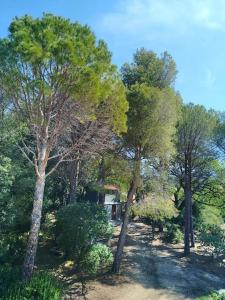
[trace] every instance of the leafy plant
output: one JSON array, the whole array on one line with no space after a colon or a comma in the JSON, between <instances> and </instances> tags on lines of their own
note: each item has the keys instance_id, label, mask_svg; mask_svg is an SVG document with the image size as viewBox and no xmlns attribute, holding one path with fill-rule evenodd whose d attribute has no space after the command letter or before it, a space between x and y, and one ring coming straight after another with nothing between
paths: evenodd
<instances>
[{"instance_id":1,"label":"leafy plant","mask_svg":"<svg viewBox=\"0 0 225 300\"><path fill-rule=\"evenodd\" d=\"M152 221L165 221L166 219L170 219L176 216L178 212L174 205L173 201L165 198L169 196L167 195L160 194L162 195L151 194L153 195L148 195L144 202L139 203L132 206L131 211L132 215L134 216L145 217Z\"/></svg>"},{"instance_id":2,"label":"leafy plant","mask_svg":"<svg viewBox=\"0 0 225 300\"><path fill-rule=\"evenodd\" d=\"M179 225L177 224L167 224L166 229L167 229L164 235L164 239L166 242L173 243L178 243L182 241L183 239L183 232L181 230Z\"/></svg>"},{"instance_id":3,"label":"leafy plant","mask_svg":"<svg viewBox=\"0 0 225 300\"><path fill-rule=\"evenodd\" d=\"M97 242L104 239L108 239L112 234L113 230L112 226L109 224L106 211L103 207L99 205L82 203L79 203L60 209L56 217L56 223L55 232L57 241L60 246L65 252L66 256L70 258L75 260L78 266L82 260L85 256L91 247L93 245Z\"/></svg>"},{"instance_id":4,"label":"leafy plant","mask_svg":"<svg viewBox=\"0 0 225 300\"><path fill-rule=\"evenodd\" d=\"M196 205L197 207L196 225L201 231L201 228L206 226L209 225L214 225L221 226L219 225L223 224L223 219L221 209L219 209L219 208L207 205L198 204Z\"/></svg>"},{"instance_id":5,"label":"leafy plant","mask_svg":"<svg viewBox=\"0 0 225 300\"><path fill-rule=\"evenodd\" d=\"M23 258L24 253L25 243L23 237L19 236L14 232L7 232L9 233L0 234L0 263L5 264L3 263L17 264L21 263Z\"/></svg>"},{"instance_id":6,"label":"leafy plant","mask_svg":"<svg viewBox=\"0 0 225 300\"><path fill-rule=\"evenodd\" d=\"M1 299L4 300L57 300L61 299L62 292L59 284L50 274L41 272L41 273L36 274L32 277L30 281L25 282L21 282L17 281L15 284L10 286L6 291Z\"/></svg>"},{"instance_id":7,"label":"leafy plant","mask_svg":"<svg viewBox=\"0 0 225 300\"><path fill-rule=\"evenodd\" d=\"M13 267L12 269L12 266L8 264L5 264L0 267L0 299L2 299L1 296L3 296L5 292L11 288L19 279L20 272L19 268Z\"/></svg>"},{"instance_id":8,"label":"leafy plant","mask_svg":"<svg viewBox=\"0 0 225 300\"><path fill-rule=\"evenodd\" d=\"M217 257L225 252L225 230L224 230L220 227L216 225L207 225L203 227L202 227L199 235L199 239L201 244L206 247L208 251L212 253L213 257Z\"/></svg>"},{"instance_id":9,"label":"leafy plant","mask_svg":"<svg viewBox=\"0 0 225 300\"><path fill-rule=\"evenodd\" d=\"M113 255L110 249L106 245L99 243L97 243L90 248L82 262L82 268L86 273L91 274L95 274L99 271L98 270L103 268L111 264L113 260Z\"/></svg>"},{"instance_id":10,"label":"leafy plant","mask_svg":"<svg viewBox=\"0 0 225 300\"><path fill-rule=\"evenodd\" d=\"M220 294L216 292L214 292L209 295L196 298L196 300L225 300L225 293Z\"/></svg>"}]
</instances>

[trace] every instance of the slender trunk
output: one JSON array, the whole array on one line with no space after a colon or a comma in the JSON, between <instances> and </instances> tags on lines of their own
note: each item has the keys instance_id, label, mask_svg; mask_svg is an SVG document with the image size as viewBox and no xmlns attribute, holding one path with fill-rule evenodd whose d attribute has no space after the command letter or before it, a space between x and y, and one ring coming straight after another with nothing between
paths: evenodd
<instances>
[{"instance_id":1,"label":"slender trunk","mask_svg":"<svg viewBox=\"0 0 225 300\"><path fill-rule=\"evenodd\" d=\"M133 196L135 195L139 182L140 170L141 158L141 154L140 149L139 147L136 151L134 160L133 179L131 182L129 192L128 190L127 200L125 208L125 213L122 225L116 252L112 268L113 273L119 273L122 259L123 250L125 243L127 231L129 220L129 209L131 205L133 200Z\"/></svg>"},{"instance_id":2,"label":"slender trunk","mask_svg":"<svg viewBox=\"0 0 225 300\"><path fill-rule=\"evenodd\" d=\"M193 206L193 202L191 200L191 204L190 209L191 210L190 215L190 234L191 248L194 248L195 246L195 239L194 235L193 220L193 208L192 210Z\"/></svg>"},{"instance_id":3,"label":"slender trunk","mask_svg":"<svg viewBox=\"0 0 225 300\"><path fill-rule=\"evenodd\" d=\"M189 255L190 253L190 230L191 226L190 222L191 218L191 175L191 163L190 159L186 154L185 161L185 184L184 188L185 200L185 213L184 217L185 217L184 223L185 227L184 232L184 255Z\"/></svg>"},{"instance_id":4,"label":"slender trunk","mask_svg":"<svg viewBox=\"0 0 225 300\"><path fill-rule=\"evenodd\" d=\"M125 213L122 225L116 252L112 268L112 270L114 273L118 273L119 272L122 258L123 250L126 238L127 230L129 219L129 209L132 203L133 197L135 193L136 189L136 184L133 180L132 182L128 193L127 200L125 208Z\"/></svg>"},{"instance_id":5,"label":"slender trunk","mask_svg":"<svg viewBox=\"0 0 225 300\"><path fill-rule=\"evenodd\" d=\"M33 272L38 242L38 238L41 221L42 211L45 182L46 176L45 178L45 173L43 172L40 177L37 177L35 188L33 207L31 218L31 226L29 234L27 248L24 262L23 267L23 279L27 280L31 278Z\"/></svg>"},{"instance_id":6,"label":"slender trunk","mask_svg":"<svg viewBox=\"0 0 225 300\"><path fill-rule=\"evenodd\" d=\"M102 190L98 192L98 204L104 205L105 201L105 194L104 190L105 178L105 162L104 157L103 155L101 162L99 166L98 185L99 185L101 189Z\"/></svg>"},{"instance_id":7,"label":"slender trunk","mask_svg":"<svg viewBox=\"0 0 225 300\"><path fill-rule=\"evenodd\" d=\"M179 199L180 201L179 196L179 192L181 188L181 186L180 186L178 187L177 187L175 192L174 193L174 203L176 208L179 208L180 204L179 206Z\"/></svg>"},{"instance_id":8,"label":"slender trunk","mask_svg":"<svg viewBox=\"0 0 225 300\"><path fill-rule=\"evenodd\" d=\"M74 203L76 202L77 194L78 181L79 177L80 167L80 160L78 159L71 163L71 171L69 181L70 179L70 186L69 199L69 203Z\"/></svg>"},{"instance_id":9,"label":"slender trunk","mask_svg":"<svg viewBox=\"0 0 225 300\"><path fill-rule=\"evenodd\" d=\"M163 233L164 229L163 223L161 222L160 221L158 225L159 231L159 233Z\"/></svg>"}]
</instances>

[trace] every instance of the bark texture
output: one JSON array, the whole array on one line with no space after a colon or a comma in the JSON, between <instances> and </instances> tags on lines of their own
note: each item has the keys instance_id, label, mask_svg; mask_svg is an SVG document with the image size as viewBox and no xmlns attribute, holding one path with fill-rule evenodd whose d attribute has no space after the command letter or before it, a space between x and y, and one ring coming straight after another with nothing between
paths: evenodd
<instances>
[{"instance_id":1,"label":"bark texture","mask_svg":"<svg viewBox=\"0 0 225 300\"><path fill-rule=\"evenodd\" d=\"M123 221L120 233L119 240L117 246L117 248L113 263L112 270L115 273L119 273L122 259L123 251L126 239L127 231L129 220L129 209L132 204L134 195L135 195L139 182L140 173L141 155L140 149L138 148L136 152L134 160L133 179L131 182L127 197L127 200L125 208L125 212Z\"/></svg>"},{"instance_id":2,"label":"bark texture","mask_svg":"<svg viewBox=\"0 0 225 300\"><path fill-rule=\"evenodd\" d=\"M193 202L191 198L191 204L190 211L191 209L190 216L190 241L191 245L190 243L191 248L194 248L195 246L195 240L194 233L193 218Z\"/></svg>"},{"instance_id":3,"label":"bark texture","mask_svg":"<svg viewBox=\"0 0 225 300\"><path fill-rule=\"evenodd\" d=\"M105 163L104 156L102 156L101 162L99 166L98 184L101 188L102 190L98 192L98 204L103 205L104 205L105 201L105 194L104 190L105 178L106 174L105 173Z\"/></svg>"},{"instance_id":4,"label":"bark texture","mask_svg":"<svg viewBox=\"0 0 225 300\"><path fill-rule=\"evenodd\" d=\"M118 273L119 272L122 259L123 250L126 238L128 224L129 222L129 209L132 203L133 197L135 195L136 189L136 183L132 181L130 188L128 193L127 200L125 208L125 212L123 221L120 234L116 252L112 268L112 270L114 273Z\"/></svg>"},{"instance_id":5,"label":"bark texture","mask_svg":"<svg viewBox=\"0 0 225 300\"><path fill-rule=\"evenodd\" d=\"M75 203L77 199L77 190L79 177L80 169L80 160L78 159L72 162L71 163L70 181L70 186L69 199L69 203Z\"/></svg>"},{"instance_id":6,"label":"bark texture","mask_svg":"<svg viewBox=\"0 0 225 300\"><path fill-rule=\"evenodd\" d=\"M185 183L184 187L185 205L185 218L184 223L185 227L184 232L184 255L189 255L190 253L190 242L191 222L191 208L192 200L191 181L191 159L186 154L185 161L185 177L184 179Z\"/></svg>"},{"instance_id":7,"label":"bark texture","mask_svg":"<svg viewBox=\"0 0 225 300\"><path fill-rule=\"evenodd\" d=\"M23 279L27 280L31 278L33 272L36 254L38 243L38 238L41 221L42 211L45 182L45 174L42 174L42 176L37 178L35 189L33 207L31 218L31 226L29 234L27 247L23 268Z\"/></svg>"}]
</instances>

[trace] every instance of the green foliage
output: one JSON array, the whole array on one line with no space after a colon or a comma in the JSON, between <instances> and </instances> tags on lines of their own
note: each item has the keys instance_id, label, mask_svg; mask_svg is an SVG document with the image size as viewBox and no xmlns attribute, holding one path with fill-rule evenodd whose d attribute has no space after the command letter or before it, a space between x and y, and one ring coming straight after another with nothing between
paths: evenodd
<instances>
[{"instance_id":1,"label":"green foliage","mask_svg":"<svg viewBox=\"0 0 225 300\"><path fill-rule=\"evenodd\" d=\"M221 162L221 160L213 160L208 167L210 170L209 174L213 174L208 178L207 183L195 196L194 194L194 198L201 206L202 204L203 211L205 207L208 212L212 211L212 213L210 217L211 218L215 219L213 216L214 211L213 207L215 207L215 215L218 216L218 220L220 221L221 219L221 215L224 219L225 215L225 170L224 163ZM204 180L204 177L202 173L201 176L200 180Z\"/></svg>"},{"instance_id":2,"label":"green foliage","mask_svg":"<svg viewBox=\"0 0 225 300\"><path fill-rule=\"evenodd\" d=\"M78 266L86 254L89 250L91 246L100 240L109 238L112 234L112 226L109 224L106 211L103 206L98 205L82 203L76 203L78 204L70 205L59 210L56 217L56 234L57 240L60 246L65 252L68 257L74 259Z\"/></svg>"},{"instance_id":3,"label":"green foliage","mask_svg":"<svg viewBox=\"0 0 225 300\"><path fill-rule=\"evenodd\" d=\"M104 268L111 264L113 260L113 255L110 249L106 245L99 243L96 244L91 246L81 263L83 271L88 274L96 274L99 270Z\"/></svg>"},{"instance_id":4,"label":"green foliage","mask_svg":"<svg viewBox=\"0 0 225 300\"><path fill-rule=\"evenodd\" d=\"M210 143L208 143L213 136L214 131L218 121L217 117L213 111L207 111L204 106L196 105L190 103L182 106L182 115L178 125L178 151L185 151L187 148L190 151L198 150L199 151L205 147L210 146Z\"/></svg>"},{"instance_id":5,"label":"green foliage","mask_svg":"<svg viewBox=\"0 0 225 300\"><path fill-rule=\"evenodd\" d=\"M126 161L123 157L117 156L113 154L108 154L104 156L104 167L103 165L104 171L104 179L106 184L114 184L119 187L121 191L127 191L129 186L129 184L131 177L131 169L128 161Z\"/></svg>"},{"instance_id":6,"label":"green foliage","mask_svg":"<svg viewBox=\"0 0 225 300\"><path fill-rule=\"evenodd\" d=\"M179 225L178 224L168 223L166 226L166 232L164 234L164 240L169 243L181 243L179 242L183 241L183 232L181 230Z\"/></svg>"},{"instance_id":7,"label":"green foliage","mask_svg":"<svg viewBox=\"0 0 225 300\"><path fill-rule=\"evenodd\" d=\"M1 200L6 196L4 195L9 194L10 188L12 184L14 178L12 172L12 166L11 159L8 157L1 155L0 156L0 189L1 191L0 196L0 200Z\"/></svg>"},{"instance_id":8,"label":"green foliage","mask_svg":"<svg viewBox=\"0 0 225 300\"><path fill-rule=\"evenodd\" d=\"M173 85L175 80L177 71L176 70L176 65L174 61L171 56L165 51L159 59L155 53L147 50L143 48L140 49L134 54L134 62L130 64L124 64L121 70L123 80L125 84L129 87L137 83L137 82L141 84L145 83L149 86L160 88L161 89Z\"/></svg>"},{"instance_id":9,"label":"green foliage","mask_svg":"<svg viewBox=\"0 0 225 300\"><path fill-rule=\"evenodd\" d=\"M12 115L7 114L0 119L0 188L0 263L5 263L20 264L23 257L25 242L24 234L28 231L30 224L29 215L32 207L33 183L32 169L23 158L22 154L19 150L16 145L20 141L21 135L21 131L20 124L16 124Z\"/></svg>"},{"instance_id":10,"label":"green foliage","mask_svg":"<svg viewBox=\"0 0 225 300\"><path fill-rule=\"evenodd\" d=\"M20 271L18 267L12 267L11 265L7 264L1 264L0 269L0 299L2 299L2 296L9 290L19 281L20 275Z\"/></svg>"},{"instance_id":11,"label":"green foliage","mask_svg":"<svg viewBox=\"0 0 225 300\"><path fill-rule=\"evenodd\" d=\"M127 87L127 99L129 104L127 128L127 132L123 136L123 145L126 150L126 155L133 158L134 166L132 167L133 171L133 182L140 187L140 163L142 159L147 159L155 157L160 158L169 159L174 150L172 138L175 133L175 127L178 115L180 103L180 97L175 92L172 87L176 72L176 67L171 57L165 53L163 59L158 58L156 54L151 51L140 49L134 55L134 62L130 64L125 64L122 69L122 78L124 83Z\"/></svg>"},{"instance_id":12,"label":"green foliage","mask_svg":"<svg viewBox=\"0 0 225 300\"><path fill-rule=\"evenodd\" d=\"M198 212L196 218L195 216L195 221L197 228L203 228L208 225L213 225L220 226L224 223L223 218L221 214L222 213L221 209L218 208L213 206L205 205L200 204L200 205L197 206L197 210Z\"/></svg>"},{"instance_id":13,"label":"green foliage","mask_svg":"<svg viewBox=\"0 0 225 300\"><path fill-rule=\"evenodd\" d=\"M177 215L177 211L172 200L165 197L165 195L159 195L153 194L148 196L145 200L132 206L131 211L133 216L145 217L152 221L161 221L161 222L174 217Z\"/></svg>"},{"instance_id":14,"label":"green foliage","mask_svg":"<svg viewBox=\"0 0 225 300\"><path fill-rule=\"evenodd\" d=\"M207 251L211 252L213 256L217 257L221 254L224 254L225 250L225 230L220 227L216 225L204 225L201 229L200 233L198 237L200 241L201 244L206 247Z\"/></svg>"},{"instance_id":15,"label":"green foliage","mask_svg":"<svg viewBox=\"0 0 225 300\"><path fill-rule=\"evenodd\" d=\"M165 156L165 153L169 154L173 146L171 138L175 132L175 126L177 119L177 112L179 105L179 97L174 93L172 89L168 88L161 90L159 88L151 87L143 83L144 84L136 84L131 87L127 93L127 98L129 103L128 120L128 131L124 137L126 146L131 149L134 147L141 146L142 150L142 156L146 158L157 156Z\"/></svg>"},{"instance_id":16,"label":"green foliage","mask_svg":"<svg viewBox=\"0 0 225 300\"><path fill-rule=\"evenodd\" d=\"M17 116L23 119L32 132L33 129L30 122L40 126L40 118L48 118L39 113L41 108L48 106L52 100L52 95L60 92L61 95L66 94L66 99L75 99L82 107L82 112L78 113L81 120L85 110L85 118L94 119L104 115L104 119L110 126L114 132L122 132L126 131L126 112L128 108L127 102L125 98L125 90L116 70L115 66L111 64L111 54L102 40L97 41L95 36L88 26L83 26L78 23L72 23L69 19L65 19L51 14L44 14L42 18L33 18L27 15L13 20L9 28L10 35L7 38L0 41L0 58L1 62L0 75L0 85L3 91L4 98L8 99L20 108ZM29 101L29 109L23 104ZM19 99L19 103L15 104L15 99ZM23 117L30 113L30 118ZM28 114L20 114L22 110ZM59 100L55 98L57 105ZM44 97L39 97L41 93Z\"/></svg>"},{"instance_id":17,"label":"green foliage","mask_svg":"<svg viewBox=\"0 0 225 300\"><path fill-rule=\"evenodd\" d=\"M45 174L49 175L65 158L70 159L69 155L74 155L78 149L89 152L85 145L92 145L96 143L95 134L89 131L93 124L109 132L107 136L111 137L112 131L119 134L126 131L126 113L128 106L125 95L125 89L116 68L111 62L111 54L103 41L98 41L88 26L84 26L78 23L73 23L68 19L47 14L40 18L35 18L26 15L13 20L9 28L9 35L4 39L0 39L0 90L5 103L9 103L10 111L17 122L24 125L26 133L18 143L25 156L35 167L36 175L42 176L45 182ZM37 219L41 220L42 209L40 205ZM106 137L103 141L106 147L110 143ZM36 250L30 254L35 256ZM73 142L72 134L76 138ZM27 194L22 194L28 198L28 203L29 199ZM32 223L36 217L31 219ZM98 133L101 130L94 130Z\"/></svg>"},{"instance_id":18,"label":"green foliage","mask_svg":"<svg viewBox=\"0 0 225 300\"><path fill-rule=\"evenodd\" d=\"M62 294L61 287L59 284L50 274L41 272L41 273L34 274L30 281L26 282L21 282L17 281L13 284L10 285L1 298L3 300L60 300Z\"/></svg>"},{"instance_id":19,"label":"green foliage","mask_svg":"<svg viewBox=\"0 0 225 300\"><path fill-rule=\"evenodd\" d=\"M184 187L184 174L185 160L191 161L192 168L191 169L192 185L193 195L197 192L201 192L207 184L209 179L214 175L213 168L213 164L215 160L215 152L212 143L214 131L218 121L217 117L214 111L208 110L203 106L190 103L182 106L181 115L177 127L177 137L176 141L177 155L173 168L173 173L177 178L180 185L180 181Z\"/></svg>"},{"instance_id":20,"label":"green foliage","mask_svg":"<svg viewBox=\"0 0 225 300\"><path fill-rule=\"evenodd\" d=\"M217 146L223 156L225 155L225 117L224 113L221 113L220 116L220 121L219 121L215 131L215 135L214 139Z\"/></svg>"},{"instance_id":21,"label":"green foliage","mask_svg":"<svg viewBox=\"0 0 225 300\"><path fill-rule=\"evenodd\" d=\"M216 292L212 292L214 293L209 294L211 295L203 296L196 298L196 300L225 300L225 293L220 294Z\"/></svg>"},{"instance_id":22,"label":"green foliage","mask_svg":"<svg viewBox=\"0 0 225 300\"><path fill-rule=\"evenodd\" d=\"M5 232L0 234L0 264L9 263L14 265L22 263L24 253L25 245L25 239L20 235L11 229L12 230L6 233Z\"/></svg>"}]
</instances>

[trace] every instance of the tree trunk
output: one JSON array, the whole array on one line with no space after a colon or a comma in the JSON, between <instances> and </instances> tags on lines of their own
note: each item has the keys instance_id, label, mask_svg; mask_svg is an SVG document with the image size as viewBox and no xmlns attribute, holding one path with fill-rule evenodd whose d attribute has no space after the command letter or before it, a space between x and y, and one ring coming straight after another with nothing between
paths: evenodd
<instances>
[{"instance_id":1,"label":"tree trunk","mask_svg":"<svg viewBox=\"0 0 225 300\"><path fill-rule=\"evenodd\" d=\"M38 238L41 221L42 211L45 182L46 176L45 178L45 173L42 173L40 177L37 177L35 188L33 207L31 218L31 226L29 234L27 248L24 262L23 267L23 279L27 280L31 278L33 271L36 254L38 242Z\"/></svg>"},{"instance_id":2,"label":"tree trunk","mask_svg":"<svg viewBox=\"0 0 225 300\"><path fill-rule=\"evenodd\" d=\"M164 229L163 223L161 222L158 223L159 233L163 233Z\"/></svg>"},{"instance_id":3,"label":"tree trunk","mask_svg":"<svg viewBox=\"0 0 225 300\"><path fill-rule=\"evenodd\" d=\"M80 167L80 160L78 159L74 161L71 164L70 182L69 202L71 204L76 202L77 194L78 181L79 177Z\"/></svg>"},{"instance_id":4,"label":"tree trunk","mask_svg":"<svg viewBox=\"0 0 225 300\"><path fill-rule=\"evenodd\" d=\"M117 249L114 260L112 268L112 270L114 273L118 273L119 272L122 258L123 250L126 238L127 230L129 219L129 209L132 203L133 197L135 193L136 189L136 183L133 181L132 180L130 187L127 198L127 200L125 208L125 213L121 230L118 243L117 245Z\"/></svg>"},{"instance_id":5,"label":"tree trunk","mask_svg":"<svg viewBox=\"0 0 225 300\"><path fill-rule=\"evenodd\" d=\"M177 187L175 192L174 193L174 203L176 208L179 208L180 204L179 206L179 199L180 201L179 196L179 192L181 188L181 186L180 186L178 187Z\"/></svg>"},{"instance_id":6,"label":"tree trunk","mask_svg":"<svg viewBox=\"0 0 225 300\"><path fill-rule=\"evenodd\" d=\"M105 160L103 155L99 167L98 184L101 189L102 190L98 192L98 204L103 205L104 205L105 201L105 194L104 190L105 178Z\"/></svg>"},{"instance_id":7,"label":"tree trunk","mask_svg":"<svg viewBox=\"0 0 225 300\"><path fill-rule=\"evenodd\" d=\"M193 220L193 211L192 206L193 208L193 203L191 200L191 204L190 209L191 210L190 215L190 240L191 244L190 247L193 248L195 247L195 239L194 235Z\"/></svg>"},{"instance_id":8,"label":"tree trunk","mask_svg":"<svg viewBox=\"0 0 225 300\"><path fill-rule=\"evenodd\" d=\"M184 218L185 216L184 225L185 226L184 233L184 255L189 255L190 253L190 231L191 225L190 227L191 215L191 197L192 199L191 190L191 162L190 158L186 156L185 159L185 184L184 188L185 204L185 213Z\"/></svg>"},{"instance_id":9,"label":"tree trunk","mask_svg":"<svg viewBox=\"0 0 225 300\"><path fill-rule=\"evenodd\" d=\"M140 148L137 148L136 151L134 160L133 179L131 182L129 192L128 190L127 200L125 208L125 213L122 225L116 252L112 268L113 273L119 273L121 263L122 259L123 250L125 243L127 231L129 220L129 209L131 205L133 200L133 196L135 195L137 187L138 187L139 183L140 170L141 160L141 155Z\"/></svg>"}]
</instances>

